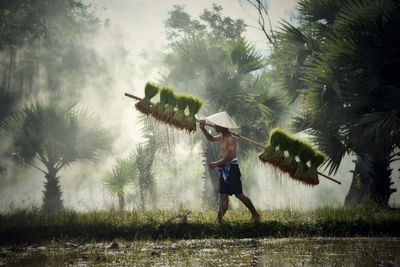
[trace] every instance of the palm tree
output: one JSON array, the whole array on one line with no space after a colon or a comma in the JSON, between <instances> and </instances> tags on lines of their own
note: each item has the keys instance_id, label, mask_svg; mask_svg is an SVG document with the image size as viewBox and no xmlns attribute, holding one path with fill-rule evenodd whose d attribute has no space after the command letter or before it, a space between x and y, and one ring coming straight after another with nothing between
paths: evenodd
<instances>
[{"instance_id":1,"label":"palm tree","mask_svg":"<svg viewBox=\"0 0 400 267\"><path fill-rule=\"evenodd\" d=\"M52 99L48 105L37 103L24 107L21 112L5 120L1 125L4 132L13 138L14 151L12 155L15 159L27 164L37 169L43 173L46 179L43 200L43 210L47 212L58 212L62 210L63 206L61 197L62 193L59 183L60 176L58 176L58 172L63 168L76 162L91 161L95 161L99 152L107 148L109 143L109 139L105 131L96 126L92 116L86 112L78 110L72 105L63 105L58 97L57 99Z\"/></svg>"},{"instance_id":2,"label":"palm tree","mask_svg":"<svg viewBox=\"0 0 400 267\"><path fill-rule=\"evenodd\" d=\"M397 159L393 151L400 143L400 114L398 104L400 100L399 90L400 84L396 70L399 66L399 55L400 39L396 27L400 24L399 7L398 2L389 0L385 1L339 1L326 0L322 1L302 0L299 4L304 23L299 28L289 25L282 35L286 34L289 28L296 30L304 35L311 33L311 38L302 41L304 46L312 48L301 66L303 71L300 76L304 101L304 109L300 117L296 119L296 124L300 130L306 130L314 136L316 142L329 157L328 166L331 174L337 170L345 153L355 152L360 159L355 163L370 168L367 172L372 178L369 195L370 199L388 204L390 196L396 190L389 187L394 183L390 181L391 170L388 165Z\"/></svg>"},{"instance_id":3,"label":"palm tree","mask_svg":"<svg viewBox=\"0 0 400 267\"><path fill-rule=\"evenodd\" d=\"M150 143L146 144L139 144L136 148L135 158L136 158L135 164L138 172L138 177L137 175L141 204L141 208L144 209L146 204L146 196L149 196L154 202L156 197L155 192L155 183L152 171L151 169L153 164L156 148L153 144Z\"/></svg>"},{"instance_id":4,"label":"palm tree","mask_svg":"<svg viewBox=\"0 0 400 267\"><path fill-rule=\"evenodd\" d=\"M135 158L133 154L132 154L126 158L116 160L116 163L112 170L106 172L103 178L104 184L106 191L113 196L117 196L119 203L119 208L122 212L125 207L125 193L126 187L134 181L135 181L137 176L137 172L135 166Z\"/></svg>"}]
</instances>

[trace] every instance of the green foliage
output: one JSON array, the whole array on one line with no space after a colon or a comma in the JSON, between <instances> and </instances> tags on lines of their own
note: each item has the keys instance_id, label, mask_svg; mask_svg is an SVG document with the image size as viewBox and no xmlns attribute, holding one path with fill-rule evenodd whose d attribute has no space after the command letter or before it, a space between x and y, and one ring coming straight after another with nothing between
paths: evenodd
<instances>
[{"instance_id":1,"label":"green foliage","mask_svg":"<svg viewBox=\"0 0 400 267\"><path fill-rule=\"evenodd\" d=\"M49 46L55 45L59 45L63 42L70 42L74 40L81 26L87 26L97 23L97 19L87 10L87 6L78 1L73 0L69 1L56 0L49 2L45 1L23 0L5 0L0 7L0 23L2 26L0 32L0 49L12 45L16 47L20 47L27 44L30 45L39 40L43 40L47 42Z\"/></svg>"},{"instance_id":2,"label":"green foliage","mask_svg":"<svg viewBox=\"0 0 400 267\"><path fill-rule=\"evenodd\" d=\"M241 38L233 42L232 45L231 55L232 63L238 66L238 72L243 73L249 73L256 70L260 69L264 66L261 55L254 51L253 47L246 40Z\"/></svg>"},{"instance_id":3,"label":"green foliage","mask_svg":"<svg viewBox=\"0 0 400 267\"><path fill-rule=\"evenodd\" d=\"M139 188L140 200L141 208L144 209L146 205L149 201L148 199L154 199L156 196L155 191L155 183L152 171L151 169L152 167L156 150L155 143L152 142L150 138L149 143L145 144L140 144L136 146L136 151L134 155L135 159L135 166L137 169L137 179L138 177L137 183Z\"/></svg>"},{"instance_id":4,"label":"green foliage","mask_svg":"<svg viewBox=\"0 0 400 267\"><path fill-rule=\"evenodd\" d=\"M269 210L261 210L261 222L250 224L248 210L229 210L225 216L222 225L218 225L216 221L217 212L213 211L163 210L121 212L111 211L98 211L78 212L66 210L58 214L46 214L37 209L20 210L13 213L0 215L0 244L5 245L42 242L46 240L72 239L86 242L112 240L119 238L130 241L135 240L213 238L222 238L301 237L325 237L399 236L400 213L398 209L385 208L372 203L368 202L351 208L337 207L323 207L307 211L285 208Z\"/></svg>"},{"instance_id":5,"label":"green foliage","mask_svg":"<svg viewBox=\"0 0 400 267\"><path fill-rule=\"evenodd\" d=\"M246 26L243 20L240 19L234 20L229 17L222 17L221 10L222 12L222 7L213 3L212 10L204 9L203 13L199 16L201 21L191 18L189 14L185 11L184 6L174 5L174 9L168 13L169 17L166 21L165 26L167 31L168 39L172 41L188 37L192 35L203 34L207 35L211 38L222 38L231 40L240 38L244 31Z\"/></svg>"},{"instance_id":6,"label":"green foliage","mask_svg":"<svg viewBox=\"0 0 400 267\"><path fill-rule=\"evenodd\" d=\"M56 196L60 200L51 200L60 202L61 196L61 192L58 188L58 179L57 174L63 167L68 166L76 162L91 161L95 161L99 152L108 149L110 141L107 133L96 125L93 116L84 111L77 110L71 105L62 106L57 99L53 99L49 104L45 105L36 103L29 106L25 106L21 112L6 119L1 125L2 132L12 137L14 150L12 154L15 159L34 167L44 173L47 181L46 188L57 190ZM44 195L55 195L51 192L45 192ZM58 206L55 211L62 209ZM45 208L49 203L44 203ZM51 203L49 206L54 207Z\"/></svg>"},{"instance_id":7,"label":"green foliage","mask_svg":"<svg viewBox=\"0 0 400 267\"><path fill-rule=\"evenodd\" d=\"M126 158L121 158L117 159L114 167L106 172L103 177L104 186L107 192L112 196L118 197L120 210L123 210L125 205L125 191L127 186L136 180L137 176L137 171L135 167L135 159L134 155L131 155Z\"/></svg>"},{"instance_id":8,"label":"green foliage","mask_svg":"<svg viewBox=\"0 0 400 267\"><path fill-rule=\"evenodd\" d=\"M313 156L310 161L311 161L311 166L315 168L316 168L322 164L327 158L327 156L323 153L319 151L320 152L316 152L316 155Z\"/></svg>"},{"instance_id":9,"label":"green foliage","mask_svg":"<svg viewBox=\"0 0 400 267\"><path fill-rule=\"evenodd\" d=\"M343 157L351 152L361 156L370 155L376 162L387 161L375 165L373 173L381 173L372 179L377 183L389 179L388 174L382 175L389 166L389 158L400 141L399 106L400 96L399 92L400 84L396 70L400 68L399 38L400 16L398 1L389 1L359 0L355 1L311 0L300 0L299 5L299 22L295 26L285 22L278 36L277 46L272 55L272 61L283 84L294 97L301 94L304 100L303 112L296 120L296 126L314 136L314 142L329 156L326 166L331 174L337 171ZM384 186L380 186L383 201L388 200L392 191L389 182Z\"/></svg>"},{"instance_id":10,"label":"green foliage","mask_svg":"<svg viewBox=\"0 0 400 267\"><path fill-rule=\"evenodd\" d=\"M187 92L188 88L196 90L194 94L205 100L207 115L223 110L230 114L241 127L241 134L256 140L262 138L270 129L270 123L275 126L283 112L285 100L281 93L272 91L273 86L272 79L268 74L262 72L258 75L253 72L260 69L264 66L263 59L247 41L241 38L230 39L222 38L215 39L203 34L197 34L180 39L172 45L173 52L168 56L166 62L170 68L169 75L165 77L164 82L173 86L176 91ZM250 144L242 143L240 153L252 148Z\"/></svg>"},{"instance_id":11,"label":"green foliage","mask_svg":"<svg viewBox=\"0 0 400 267\"><path fill-rule=\"evenodd\" d=\"M61 87L65 90L77 92L77 89L82 88L87 74L95 69L99 69L97 64L90 65L89 61L93 60L93 54L83 42L98 29L98 19L88 11L88 6L74 0L69 1L57 0L51 1L17 0L13 1L5 0L0 7L0 40L1 60L8 63L4 66L1 83L9 90L12 89L22 93L26 97L35 97L38 93L38 89L34 87L36 77L39 76L38 69L41 68L41 76L46 75L47 83L41 86L41 91L59 91Z\"/></svg>"},{"instance_id":12,"label":"green foliage","mask_svg":"<svg viewBox=\"0 0 400 267\"><path fill-rule=\"evenodd\" d=\"M2 126L14 139L14 143L16 156L21 160L28 163L33 163L34 159L40 159L45 166L50 162L57 166L57 171L63 166L69 165L76 161L80 161L84 160L95 161L97 153L108 147L109 140L105 131L95 126L93 122L93 116L86 112L77 110L72 107L66 109L60 108L51 104L45 105L37 103L30 106L25 106L20 114L13 116L4 122Z\"/></svg>"}]
</instances>

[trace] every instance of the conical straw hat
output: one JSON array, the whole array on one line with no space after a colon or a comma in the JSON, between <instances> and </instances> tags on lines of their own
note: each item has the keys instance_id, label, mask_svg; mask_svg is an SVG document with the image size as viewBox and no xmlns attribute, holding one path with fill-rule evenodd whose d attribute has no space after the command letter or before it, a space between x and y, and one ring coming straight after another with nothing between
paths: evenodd
<instances>
[{"instance_id":1,"label":"conical straw hat","mask_svg":"<svg viewBox=\"0 0 400 267\"><path fill-rule=\"evenodd\" d=\"M237 125L229 115L224 111L215 114L205 118L205 120L209 122L218 126L230 129L237 129L239 128Z\"/></svg>"}]
</instances>

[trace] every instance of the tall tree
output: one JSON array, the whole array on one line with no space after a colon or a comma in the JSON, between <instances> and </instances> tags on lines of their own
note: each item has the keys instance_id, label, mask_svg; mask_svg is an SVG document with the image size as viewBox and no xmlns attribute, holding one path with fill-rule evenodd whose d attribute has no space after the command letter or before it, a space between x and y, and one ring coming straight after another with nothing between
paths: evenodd
<instances>
[{"instance_id":1,"label":"tall tree","mask_svg":"<svg viewBox=\"0 0 400 267\"><path fill-rule=\"evenodd\" d=\"M141 208L145 209L148 200L155 200L156 195L155 194L155 184L154 177L152 171L152 166L154 159L155 153L155 149L154 145L150 144L142 145L139 144L136 148L136 155L135 153L136 160L135 164L138 172L138 181Z\"/></svg>"},{"instance_id":2,"label":"tall tree","mask_svg":"<svg viewBox=\"0 0 400 267\"><path fill-rule=\"evenodd\" d=\"M234 40L240 38L244 32L246 25L242 19L238 19L234 20L229 17L223 17L222 13L223 7L218 5L213 4L212 10L204 9L203 13L200 16L200 21L192 18L185 10L184 6L175 5L173 10L167 13L169 16L165 24L167 32L167 37L173 43L180 40L180 39L189 37L193 35L201 34L205 34L215 39L223 38L229 40Z\"/></svg>"},{"instance_id":3,"label":"tall tree","mask_svg":"<svg viewBox=\"0 0 400 267\"><path fill-rule=\"evenodd\" d=\"M396 190L391 188L391 171L388 165L397 159L393 151L399 144L399 112L398 103L400 99L400 83L395 70L399 68L400 49L400 37L397 28L400 24L399 2L390 0L371 1L367 0L350 1L314 0L302 0L298 2L300 14L300 24L295 26L285 22L278 36L278 47L274 50L275 66L280 73L286 87L295 89L304 99L304 108L301 116L296 119L296 124L299 130L306 130L315 137L315 141L329 156L328 166L330 173L337 171L343 157L346 153L355 152L359 157L358 163L371 168L367 171L371 178L369 198L387 205L391 194Z\"/></svg>"},{"instance_id":4,"label":"tall tree","mask_svg":"<svg viewBox=\"0 0 400 267\"><path fill-rule=\"evenodd\" d=\"M0 61L8 63L0 65L0 83L6 90L14 92L19 99L32 98L40 91L59 91L60 89L77 92L82 85L86 76L82 75L92 69L88 61L93 55L85 45L83 37L94 33L98 26L98 19L88 11L88 8L79 1L71 0L67 1L61 0L48 1L26 0L18 0L12 1L6 0L1 2L0 7Z\"/></svg>"},{"instance_id":5,"label":"tall tree","mask_svg":"<svg viewBox=\"0 0 400 267\"><path fill-rule=\"evenodd\" d=\"M57 175L61 169L76 162L91 161L95 161L99 152L107 148L109 143L109 139L105 131L96 126L92 116L86 112L78 110L71 105L67 104L65 105L55 99L53 99L49 104L45 105L37 103L30 106L25 106L21 112L3 121L1 125L2 132L9 135L13 138L13 143L14 151L11 155L17 160L33 167L42 172L45 176L45 181L43 194L43 210L47 212L57 212L61 211L63 207L62 198L62 192L59 183L60 176Z\"/></svg>"}]
</instances>

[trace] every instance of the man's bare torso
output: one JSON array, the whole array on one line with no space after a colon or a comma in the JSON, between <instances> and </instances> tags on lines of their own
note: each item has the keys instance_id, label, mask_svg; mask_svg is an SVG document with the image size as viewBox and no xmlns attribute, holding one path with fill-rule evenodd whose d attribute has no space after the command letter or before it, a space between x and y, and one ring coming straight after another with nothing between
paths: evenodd
<instances>
[{"instance_id":1,"label":"man's bare torso","mask_svg":"<svg viewBox=\"0 0 400 267\"><path fill-rule=\"evenodd\" d=\"M225 155L230 154L234 159L236 156L236 143L235 138L230 134L226 134L228 135L221 135L220 148L221 155L224 159Z\"/></svg>"}]
</instances>

